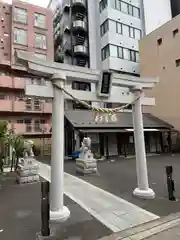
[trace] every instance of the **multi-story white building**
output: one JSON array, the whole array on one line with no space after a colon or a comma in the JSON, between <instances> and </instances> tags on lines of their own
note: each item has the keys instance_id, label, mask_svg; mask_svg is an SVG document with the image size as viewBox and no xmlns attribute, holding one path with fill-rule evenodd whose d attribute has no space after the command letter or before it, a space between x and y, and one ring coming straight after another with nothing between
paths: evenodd
<instances>
[{"instance_id":1,"label":"multi-story white building","mask_svg":"<svg viewBox=\"0 0 180 240\"><path fill-rule=\"evenodd\" d=\"M175 1L165 0L110 0L100 0L102 1L93 0L89 1L85 0L64 0L60 1L56 0L52 0L48 6L54 11L54 26L55 48L56 52L55 56L55 60L70 64L98 69L110 70L129 74L138 75L139 73L139 62L138 41L144 34L148 34L168 21L172 18L171 1L175 7ZM62 60L61 53L66 53Z\"/></svg>"},{"instance_id":2,"label":"multi-story white building","mask_svg":"<svg viewBox=\"0 0 180 240\"><path fill-rule=\"evenodd\" d=\"M117 0L109 1L102 0L99 4L100 8L100 22L101 44L101 52L102 68L125 73L132 74L139 74L139 62L138 41L142 35L140 12L140 1L133 1L129 4L130 1L121 1Z\"/></svg>"}]
</instances>

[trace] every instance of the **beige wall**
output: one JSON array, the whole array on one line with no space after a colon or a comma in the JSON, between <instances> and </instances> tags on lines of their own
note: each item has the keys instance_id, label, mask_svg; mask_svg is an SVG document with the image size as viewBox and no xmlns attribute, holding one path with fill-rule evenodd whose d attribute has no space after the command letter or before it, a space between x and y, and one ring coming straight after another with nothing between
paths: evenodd
<instances>
[{"instance_id":1,"label":"beige wall","mask_svg":"<svg viewBox=\"0 0 180 240\"><path fill-rule=\"evenodd\" d=\"M176 60L180 58L180 15L179 15L171 21L167 23L144 38L140 42L140 69L142 77L159 77L159 82L152 91L146 91L147 96L155 96L156 100L156 106L144 110L149 111L154 115L168 122L173 125L176 129L180 130L180 66L176 68ZM162 44L158 46L157 40L162 37ZM178 28L179 32L173 37L173 31Z\"/></svg>"}]
</instances>

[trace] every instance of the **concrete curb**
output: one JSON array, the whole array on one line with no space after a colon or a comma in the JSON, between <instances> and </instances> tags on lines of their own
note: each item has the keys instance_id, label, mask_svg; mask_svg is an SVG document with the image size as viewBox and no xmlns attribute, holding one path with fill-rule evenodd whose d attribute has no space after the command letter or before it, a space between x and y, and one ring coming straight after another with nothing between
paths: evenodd
<instances>
[{"instance_id":1,"label":"concrete curb","mask_svg":"<svg viewBox=\"0 0 180 240\"><path fill-rule=\"evenodd\" d=\"M173 214L172 214L162 218L146 223L139 225L139 226L128 229L127 230L112 234L112 235L104 237L98 240L141 240L150 237L157 234L174 227L180 224L180 212L177 213Z\"/></svg>"}]
</instances>

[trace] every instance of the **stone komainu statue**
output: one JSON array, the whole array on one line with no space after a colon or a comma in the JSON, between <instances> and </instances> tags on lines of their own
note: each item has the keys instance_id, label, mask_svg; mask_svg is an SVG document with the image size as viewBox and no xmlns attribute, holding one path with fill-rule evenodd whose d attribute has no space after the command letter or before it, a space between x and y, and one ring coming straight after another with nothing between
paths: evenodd
<instances>
[{"instance_id":1,"label":"stone komainu statue","mask_svg":"<svg viewBox=\"0 0 180 240\"><path fill-rule=\"evenodd\" d=\"M83 140L81 144L80 152L83 154L88 153L86 152L91 152L90 147L91 149L91 140L88 136L87 138L83 138Z\"/></svg>"},{"instance_id":2,"label":"stone komainu statue","mask_svg":"<svg viewBox=\"0 0 180 240\"><path fill-rule=\"evenodd\" d=\"M29 157L27 156L31 157L34 157L33 147L34 143L32 140L27 140L25 141L24 142L24 153L25 157Z\"/></svg>"},{"instance_id":3,"label":"stone komainu statue","mask_svg":"<svg viewBox=\"0 0 180 240\"><path fill-rule=\"evenodd\" d=\"M88 136L87 138L83 138L83 140L81 144L80 152L79 157L80 158L76 159L76 171L77 173L86 174L92 174L97 173L97 163L95 159L94 158L93 153L91 153L91 140Z\"/></svg>"}]
</instances>

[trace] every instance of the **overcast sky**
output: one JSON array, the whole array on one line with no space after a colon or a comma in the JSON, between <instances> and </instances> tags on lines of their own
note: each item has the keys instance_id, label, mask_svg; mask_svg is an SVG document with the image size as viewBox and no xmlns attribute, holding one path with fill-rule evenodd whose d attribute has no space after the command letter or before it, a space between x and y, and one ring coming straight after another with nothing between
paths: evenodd
<instances>
[{"instance_id":1,"label":"overcast sky","mask_svg":"<svg viewBox=\"0 0 180 240\"><path fill-rule=\"evenodd\" d=\"M47 6L49 2L49 0L24 0L24 2L32 3L33 4L43 7L47 7ZM1 1L9 3L12 3L12 0L1 0Z\"/></svg>"}]
</instances>

